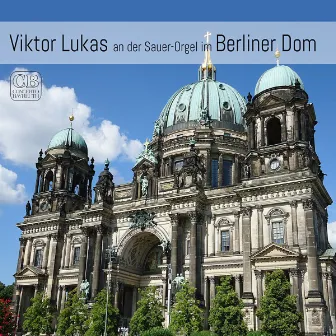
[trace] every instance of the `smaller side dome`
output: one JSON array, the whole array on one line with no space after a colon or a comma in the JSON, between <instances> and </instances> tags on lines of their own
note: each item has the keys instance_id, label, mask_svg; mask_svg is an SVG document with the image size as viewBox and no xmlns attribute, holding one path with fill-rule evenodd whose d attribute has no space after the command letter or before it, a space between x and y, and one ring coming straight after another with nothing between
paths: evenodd
<instances>
[{"instance_id":1,"label":"smaller side dome","mask_svg":"<svg viewBox=\"0 0 336 336\"><path fill-rule=\"evenodd\" d=\"M301 88L304 89L303 82L299 76L294 70L287 66L283 65L278 65L263 73L259 79L256 85L255 90L255 95L256 95L268 89L279 87L288 86L294 86L297 80L300 84Z\"/></svg>"},{"instance_id":2,"label":"smaller side dome","mask_svg":"<svg viewBox=\"0 0 336 336\"><path fill-rule=\"evenodd\" d=\"M83 137L77 132L71 128L67 128L62 130L55 135L54 135L49 144L48 149L59 148L71 148L75 150L77 150L83 153L88 154L88 150L87 145Z\"/></svg>"}]
</instances>

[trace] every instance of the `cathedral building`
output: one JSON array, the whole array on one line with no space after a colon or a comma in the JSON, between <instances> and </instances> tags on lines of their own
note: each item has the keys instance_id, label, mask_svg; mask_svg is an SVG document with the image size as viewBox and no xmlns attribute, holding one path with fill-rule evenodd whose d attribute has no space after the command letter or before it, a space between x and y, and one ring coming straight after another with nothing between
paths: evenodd
<instances>
[{"instance_id":1,"label":"cathedral building","mask_svg":"<svg viewBox=\"0 0 336 336\"><path fill-rule=\"evenodd\" d=\"M25 219L17 225L21 232L19 256L15 278L14 308L20 317L17 327L22 328L23 314L38 290L45 291L60 312L63 308L69 292L84 282L89 282L89 302L108 282L114 301L126 323L133 316L139 296L138 289L151 285L157 287L163 304L167 308L169 282L182 275L195 287L207 318L221 276L228 275L232 277L232 284L244 303L245 320L249 329L258 330L260 323L255 314L265 289L265 273L282 268L290 281L292 294L297 297L297 308L305 316L300 328L307 335L336 334L335 305L336 250L331 248L327 237L328 207L332 201L324 185L320 161L315 149L315 126L317 122L314 108L298 74L289 67L278 64L262 74L256 85L254 95L249 94L245 100L233 87L216 80L216 69L208 51L198 73L198 81L180 88L168 101L155 124L152 140L147 141L133 168L133 179L130 183L115 185L107 161L94 186L94 159L89 159L86 141L71 127L61 131L52 138L46 151L41 150L36 165L36 183L31 202L27 203ZM112 260L106 259L106 252L114 251Z\"/></svg>"}]
</instances>

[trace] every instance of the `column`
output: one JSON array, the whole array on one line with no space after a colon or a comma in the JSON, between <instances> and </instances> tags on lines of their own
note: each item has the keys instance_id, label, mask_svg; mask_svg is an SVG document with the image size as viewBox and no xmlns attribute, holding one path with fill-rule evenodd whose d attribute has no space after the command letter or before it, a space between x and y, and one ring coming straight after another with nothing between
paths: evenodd
<instances>
[{"instance_id":1,"label":"column","mask_svg":"<svg viewBox=\"0 0 336 336\"><path fill-rule=\"evenodd\" d=\"M234 222L235 234L235 245L234 250L236 253L240 253L240 234L239 223L240 215L239 211L238 211L234 213L235 223Z\"/></svg>"},{"instance_id":2,"label":"column","mask_svg":"<svg viewBox=\"0 0 336 336\"><path fill-rule=\"evenodd\" d=\"M196 287L196 271L197 273L196 266L196 259L197 239L197 216L196 212L191 212L189 213L188 213L190 220L191 224L190 229L190 249L189 270L189 281L191 286Z\"/></svg>"},{"instance_id":3,"label":"column","mask_svg":"<svg viewBox=\"0 0 336 336\"><path fill-rule=\"evenodd\" d=\"M239 298L241 298L241 275L239 274L237 274L234 276L235 280L235 290Z\"/></svg>"},{"instance_id":4,"label":"column","mask_svg":"<svg viewBox=\"0 0 336 336\"><path fill-rule=\"evenodd\" d=\"M263 207L259 205L257 207L256 205L258 216L258 247L259 249L263 248L264 244L263 237Z\"/></svg>"},{"instance_id":5,"label":"column","mask_svg":"<svg viewBox=\"0 0 336 336\"><path fill-rule=\"evenodd\" d=\"M36 247L37 246L33 245L32 246L30 254L29 263L27 264L34 266L34 259Z\"/></svg>"},{"instance_id":6,"label":"column","mask_svg":"<svg viewBox=\"0 0 336 336\"><path fill-rule=\"evenodd\" d=\"M292 201L291 203L290 201L291 211L292 226L293 240L293 244L294 246L298 246L298 234L297 217L297 203L296 201Z\"/></svg>"},{"instance_id":7,"label":"column","mask_svg":"<svg viewBox=\"0 0 336 336\"><path fill-rule=\"evenodd\" d=\"M264 117L260 117L260 126L261 130L260 128L261 136L261 146L264 146L265 144L264 128Z\"/></svg>"},{"instance_id":8,"label":"column","mask_svg":"<svg viewBox=\"0 0 336 336\"><path fill-rule=\"evenodd\" d=\"M204 316L205 317L204 322L204 328L206 329L208 328L208 324L209 308L209 300L208 283L208 277L204 277L204 303L205 307Z\"/></svg>"},{"instance_id":9,"label":"column","mask_svg":"<svg viewBox=\"0 0 336 336\"><path fill-rule=\"evenodd\" d=\"M253 120L250 124L250 134L251 140L250 138L251 144L251 149L255 149L255 121Z\"/></svg>"},{"instance_id":10,"label":"column","mask_svg":"<svg viewBox=\"0 0 336 336\"><path fill-rule=\"evenodd\" d=\"M210 307L214 306L213 305L213 301L215 297L215 278L216 277L213 276L209 277L210 283Z\"/></svg>"},{"instance_id":11,"label":"column","mask_svg":"<svg viewBox=\"0 0 336 336\"><path fill-rule=\"evenodd\" d=\"M162 291L163 289L162 296L162 306L164 307L163 311L164 317L165 315L165 311L166 301L167 285L167 280L164 276L164 278L162 278Z\"/></svg>"},{"instance_id":12,"label":"column","mask_svg":"<svg viewBox=\"0 0 336 336\"><path fill-rule=\"evenodd\" d=\"M328 307L329 307L329 299L328 286L327 277L328 279L328 274L326 272L322 272L322 279L323 295L324 299Z\"/></svg>"},{"instance_id":13,"label":"column","mask_svg":"<svg viewBox=\"0 0 336 336\"><path fill-rule=\"evenodd\" d=\"M302 139L300 140L304 141L306 140L306 136L305 119L305 115L304 110L302 110L300 116L301 116L300 120L301 124L301 135Z\"/></svg>"},{"instance_id":14,"label":"column","mask_svg":"<svg viewBox=\"0 0 336 336\"><path fill-rule=\"evenodd\" d=\"M288 112L284 111L282 114L281 137L283 142L285 142L287 139L287 128L286 113Z\"/></svg>"},{"instance_id":15,"label":"column","mask_svg":"<svg viewBox=\"0 0 336 336\"><path fill-rule=\"evenodd\" d=\"M215 240L215 225L216 219L214 214L211 219L210 230L209 229L209 234L211 241L210 257L215 255L215 245L216 247Z\"/></svg>"},{"instance_id":16,"label":"column","mask_svg":"<svg viewBox=\"0 0 336 336\"><path fill-rule=\"evenodd\" d=\"M299 140L299 111L300 110L296 109L294 111L294 140L297 141Z\"/></svg>"},{"instance_id":17,"label":"column","mask_svg":"<svg viewBox=\"0 0 336 336\"><path fill-rule=\"evenodd\" d=\"M71 246L71 235L69 234L67 234L66 244L65 255L65 261L64 266L65 268L69 268L70 262L70 256L71 252L70 254Z\"/></svg>"},{"instance_id":18,"label":"column","mask_svg":"<svg viewBox=\"0 0 336 336\"><path fill-rule=\"evenodd\" d=\"M93 273L92 288L91 297L92 299L96 296L98 292L99 280L100 268L101 264L101 260L102 240L102 232L103 228L99 225L96 229L97 232L95 246L94 258Z\"/></svg>"},{"instance_id":19,"label":"column","mask_svg":"<svg viewBox=\"0 0 336 336\"><path fill-rule=\"evenodd\" d=\"M309 282L309 286L308 297L314 297L318 296L321 297L321 293L319 291L318 273L317 262L317 257L315 237L314 218L314 203L312 199L303 200L303 205L305 216L306 225L307 233L307 255L308 259L307 263L307 267Z\"/></svg>"},{"instance_id":20,"label":"column","mask_svg":"<svg viewBox=\"0 0 336 336\"><path fill-rule=\"evenodd\" d=\"M297 305L299 308L299 297L298 299L299 293L299 278L298 280L299 274L299 270L297 269L291 269L289 272L290 276L291 290L291 295L293 295L297 297Z\"/></svg>"},{"instance_id":21,"label":"column","mask_svg":"<svg viewBox=\"0 0 336 336\"><path fill-rule=\"evenodd\" d=\"M173 281L176 277L177 273L177 262L178 236L178 214L172 214L170 215L171 221L171 261L172 273L172 277Z\"/></svg>"},{"instance_id":22,"label":"column","mask_svg":"<svg viewBox=\"0 0 336 336\"><path fill-rule=\"evenodd\" d=\"M211 173L212 175L211 166L211 150L209 149L207 149L206 153L206 165L207 163L206 170L206 178L207 176L205 183L206 186L209 187L211 186Z\"/></svg>"},{"instance_id":23,"label":"column","mask_svg":"<svg viewBox=\"0 0 336 336\"><path fill-rule=\"evenodd\" d=\"M61 308L61 302L62 290L62 286L60 285L58 285L57 295L57 299L56 303L57 311L60 312Z\"/></svg>"},{"instance_id":24,"label":"column","mask_svg":"<svg viewBox=\"0 0 336 336\"><path fill-rule=\"evenodd\" d=\"M259 270L254 270L255 275L257 284L257 307L259 308L261 304L262 292L262 272ZM257 324L259 330L261 323L261 322L259 318L257 318Z\"/></svg>"},{"instance_id":25,"label":"column","mask_svg":"<svg viewBox=\"0 0 336 336\"><path fill-rule=\"evenodd\" d=\"M57 242L64 238L58 235L58 233L56 233L52 235L51 247L51 251L49 265L49 275L47 283L47 295L52 299L54 299L54 295L55 281L54 277L56 262Z\"/></svg>"},{"instance_id":26,"label":"column","mask_svg":"<svg viewBox=\"0 0 336 336\"><path fill-rule=\"evenodd\" d=\"M244 279L243 284L243 298L253 299L252 288L251 262L250 258L251 250L251 207L246 207L241 210L243 218L242 219L242 223L243 245L243 275Z\"/></svg>"},{"instance_id":27,"label":"column","mask_svg":"<svg viewBox=\"0 0 336 336\"><path fill-rule=\"evenodd\" d=\"M240 175L239 168L239 159L238 155L234 155L234 159L233 172L233 185L237 185L239 182L239 173Z\"/></svg>"},{"instance_id":28,"label":"column","mask_svg":"<svg viewBox=\"0 0 336 336\"><path fill-rule=\"evenodd\" d=\"M133 288L132 303L132 317L133 315L134 314L136 310L137 300L137 294L138 292L137 287L134 286Z\"/></svg>"},{"instance_id":29,"label":"column","mask_svg":"<svg viewBox=\"0 0 336 336\"><path fill-rule=\"evenodd\" d=\"M62 291L61 300L61 304L60 306L61 310L64 309L66 300L66 286L62 286Z\"/></svg>"},{"instance_id":30,"label":"column","mask_svg":"<svg viewBox=\"0 0 336 336\"><path fill-rule=\"evenodd\" d=\"M18 302L17 307L16 315L18 316L17 319L17 323L16 327L19 331L21 328L19 327L21 327L23 320L23 314L21 314L22 306L23 288L25 287L21 286L18 286L19 294Z\"/></svg>"},{"instance_id":31,"label":"column","mask_svg":"<svg viewBox=\"0 0 336 336\"><path fill-rule=\"evenodd\" d=\"M260 302L263 294L262 289L262 272L259 270L254 270L255 275L257 284L257 306L260 307Z\"/></svg>"},{"instance_id":32,"label":"column","mask_svg":"<svg viewBox=\"0 0 336 336\"><path fill-rule=\"evenodd\" d=\"M16 272L18 273L21 269L22 264L24 255L24 248L27 240L26 239L21 237L22 238L19 238L20 243L20 247L18 259Z\"/></svg>"},{"instance_id":33,"label":"column","mask_svg":"<svg viewBox=\"0 0 336 336\"><path fill-rule=\"evenodd\" d=\"M43 260L42 267L45 271L46 270L48 266L49 251L50 245L50 241L51 237L49 234L47 237L46 244L44 248L43 255Z\"/></svg>"},{"instance_id":34,"label":"column","mask_svg":"<svg viewBox=\"0 0 336 336\"><path fill-rule=\"evenodd\" d=\"M327 277L328 288L329 298L329 307L332 325L333 333L335 333L336 327L335 307L335 302L333 284L333 274L330 272L328 272Z\"/></svg>"},{"instance_id":35,"label":"column","mask_svg":"<svg viewBox=\"0 0 336 336\"><path fill-rule=\"evenodd\" d=\"M223 155L224 154L220 153L218 161L218 187L221 187L223 184Z\"/></svg>"},{"instance_id":36,"label":"column","mask_svg":"<svg viewBox=\"0 0 336 336\"><path fill-rule=\"evenodd\" d=\"M80 285L82 282L82 281L86 279L86 267L87 251L88 239L88 235L89 233L87 228L82 228L83 235L82 237L82 241L80 251L79 271L78 274L78 284ZM78 287L78 292L79 290L79 286Z\"/></svg>"},{"instance_id":37,"label":"column","mask_svg":"<svg viewBox=\"0 0 336 336\"><path fill-rule=\"evenodd\" d=\"M28 265L29 265L31 251L32 245L32 237L29 237L26 243L24 259L23 266L24 267Z\"/></svg>"}]
</instances>

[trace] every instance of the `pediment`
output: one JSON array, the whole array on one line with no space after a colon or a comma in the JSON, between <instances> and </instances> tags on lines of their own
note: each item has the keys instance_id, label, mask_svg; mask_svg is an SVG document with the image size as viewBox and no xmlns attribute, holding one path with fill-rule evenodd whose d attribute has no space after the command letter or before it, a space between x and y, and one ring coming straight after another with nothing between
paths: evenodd
<instances>
[{"instance_id":1,"label":"pediment","mask_svg":"<svg viewBox=\"0 0 336 336\"><path fill-rule=\"evenodd\" d=\"M17 277L37 277L45 274L44 271L39 268L31 266L27 266L23 269L14 275Z\"/></svg>"},{"instance_id":2,"label":"pediment","mask_svg":"<svg viewBox=\"0 0 336 336\"><path fill-rule=\"evenodd\" d=\"M251 259L263 259L282 258L298 258L300 255L296 252L291 250L286 247L273 243L272 243L262 249L251 256Z\"/></svg>"},{"instance_id":3,"label":"pediment","mask_svg":"<svg viewBox=\"0 0 336 336\"><path fill-rule=\"evenodd\" d=\"M149 159L148 159L144 157L145 158L143 158L134 166L132 170L135 171L136 171L143 168L149 168L154 167L153 161L152 163Z\"/></svg>"},{"instance_id":4,"label":"pediment","mask_svg":"<svg viewBox=\"0 0 336 336\"><path fill-rule=\"evenodd\" d=\"M258 107L259 108L269 107L271 106L285 104L286 101L283 99L275 95L271 94L269 96L265 97L265 99L261 101Z\"/></svg>"}]
</instances>

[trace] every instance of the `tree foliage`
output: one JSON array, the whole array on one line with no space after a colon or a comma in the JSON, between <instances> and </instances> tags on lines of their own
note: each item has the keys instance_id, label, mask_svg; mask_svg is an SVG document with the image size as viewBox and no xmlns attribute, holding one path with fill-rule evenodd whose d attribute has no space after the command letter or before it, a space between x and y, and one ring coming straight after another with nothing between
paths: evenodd
<instances>
[{"instance_id":1,"label":"tree foliage","mask_svg":"<svg viewBox=\"0 0 336 336\"><path fill-rule=\"evenodd\" d=\"M168 329L164 329L163 327L156 327L141 334L141 336L174 336L172 332Z\"/></svg>"},{"instance_id":2,"label":"tree foliage","mask_svg":"<svg viewBox=\"0 0 336 336\"><path fill-rule=\"evenodd\" d=\"M14 284L6 286L6 285L1 282L0 283L0 299L8 300L12 300L13 293L14 289Z\"/></svg>"},{"instance_id":3,"label":"tree foliage","mask_svg":"<svg viewBox=\"0 0 336 336\"><path fill-rule=\"evenodd\" d=\"M262 322L261 325L261 331L267 336L295 336L299 335L299 324L303 319L302 314L297 311L296 301L296 297L290 294L290 283L287 279L284 272L281 270L276 270L271 273L267 273L265 283L266 288L263 298L262 296L260 307L257 311L257 315Z\"/></svg>"},{"instance_id":4,"label":"tree foliage","mask_svg":"<svg viewBox=\"0 0 336 336\"><path fill-rule=\"evenodd\" d=\"M155 287L150 286L143 290L140 290L141 297L137 305L138 306L130 322L130 336L135 336L140 335L144 332L157 327L161 327L164 320L163 313L163 308L160 300L157 295L157 292Z\"/></svg>"},{"instance_id":5,"label":"tree foliage","mask_svg":"<svg viewBox=\"0 0 336 336\"><path fill-rule=\"evenodd\" d=\"M196 290L187 281L183 282L180 290L176 294L175 298L175 302L172 308L171 317L171 322L169 328L171 330L175 333L179 333L183 335L190 335L194 332L201 331L203 328L203 312L199 305L199 301L196 300L195 295Z\"/></svg>"},{"instance_id":6,"label":"tree foliage","mask_svg":"<svg viewBox=\"0 0 336 336\"><path fill-rule=\"evenodd\" d=\"M15 329L16 328L15 317L12 312L10 308L10 300L0 299L0 335L14 335Z\"/></svg>"},{"instance_id":7,"label":"tree foliage","mask_svg":"<svg viewBox=\"0 0 336 336\"><path fill-rule=\"evenodd\" d=\"M84 336L95 336L104 334L105 327L106 305L107 293L106 289L102 289L98 294L95 299L95 300L88 322L88 329ZM118 333L118 329L119 313L118 309L113 307L112 301L112 297L109 295L107 314L107 335L112 336L116 336Z\"/></svg>"},{"instance_id":8,"label":"tree foliage","mask_svg":"<svg viewBox=\"0 0 336 336\"><path fill-rule=\"evenodd\" d=\"M68 300L66 301L64 309L61 312L58 318L57 329L57 335L62 336L67 336L74 335L83 336L87 330L88 320L89 316L89 312L84 300L79 297L77 293L77 288L68 294Z\"/></svg>"},{"instance_id":9,"label":"tree foliage","mask_svg":"<svg viewBox=\"0 0 336 336\"><path fill-rule=\"evenodd\" d=\"M213 304L210 310L209 323L214 333L215 333L219 336L242 336L247 335L248 330L246 325L244 321L244 316L242 311L243 307L243 302L239 299L237 294L230 283L230 276L226 276L221 279L220 285L216 287L216 294L214 299Z\"/></svg>"},{"instance_id":10,"label":"tree foliage","mask_svg":"<svg viewBox=\"0 0 336 336\"><path fill-rule=\"evenodd\" d=\"M53 332L52 328L53 316L55 310L50 301L50 299L40 292L41 293L37 293L35 297L31 299L31 305L29 306L24 314L23 328L25 332L29 332L33 336L38 336L41 334L45 334L49 335Z\"/></svg>"}]
</instances>

